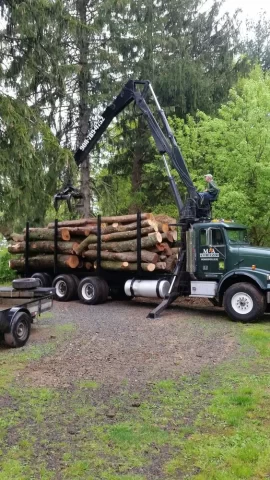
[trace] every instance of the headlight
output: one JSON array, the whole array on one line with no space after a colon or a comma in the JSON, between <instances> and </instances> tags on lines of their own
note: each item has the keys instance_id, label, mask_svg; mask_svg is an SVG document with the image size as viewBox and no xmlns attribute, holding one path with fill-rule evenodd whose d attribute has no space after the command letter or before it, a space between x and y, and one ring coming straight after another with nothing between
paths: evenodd
<instances>
[{"instance_id":1,"label":"headlight","mask_svg":"<svg viewBox=\"0 0 270 480\"><path fill-rule=\"evenodd\" d=\"M267 277L267 281L270 281L270 274L268 274Z\"/></svg>"}]
</instances>

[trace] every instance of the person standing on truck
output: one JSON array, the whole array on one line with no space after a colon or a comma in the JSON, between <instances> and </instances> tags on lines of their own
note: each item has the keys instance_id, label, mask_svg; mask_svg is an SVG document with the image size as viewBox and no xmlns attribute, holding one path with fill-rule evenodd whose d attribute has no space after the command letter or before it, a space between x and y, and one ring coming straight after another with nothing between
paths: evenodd
<instances>
[{"instance_id":1,"label":"person standing on truck","mask_svg":"<svg viewBox=\"0 0 270 480\"><path fill-rule=\"evenodd\" d=\"M201 200L201 204L204 205L206 204L217 200L219 192L219 189L213 179L213 177L211 174L207 174L205 175L204 176L205 180L209 185L207 189L203 192L199 193Z\"/></svg>"}]
</instances>

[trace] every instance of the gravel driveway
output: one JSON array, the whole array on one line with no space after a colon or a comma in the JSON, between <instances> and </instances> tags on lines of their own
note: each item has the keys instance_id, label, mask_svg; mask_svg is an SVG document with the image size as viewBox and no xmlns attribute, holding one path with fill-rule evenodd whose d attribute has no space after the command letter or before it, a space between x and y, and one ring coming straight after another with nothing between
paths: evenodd
<instances>
[{"instance_id":1,"label":"gravel driveway","mask_svg":"<svg viewBox=\"0 0 270 480\"><path fill-rule=\"evenodd\" d=\"M176 378L184 374L199 374L205 366L217 364L237 353L236 334L238 325L230 321L223 311L207 306L197 307L193 305L173 305L156 321L145 318L155 304L136 300L129 302L109 301L103 305L93 306L84 305L77 301L66 303L54 303L52 318L44 318L33 330L30 343L39 343L50 338L50 328L41 328L56 324L73 324L75 328L68 341L60 343L56 352L31 365L26 369L24 377L28 385L39 386L69 386L81 379L89 379L108 386L112 390L117 390L121 384L128 384L131 389L140 387L157 379Z\"/></svg>"}]
</instances>

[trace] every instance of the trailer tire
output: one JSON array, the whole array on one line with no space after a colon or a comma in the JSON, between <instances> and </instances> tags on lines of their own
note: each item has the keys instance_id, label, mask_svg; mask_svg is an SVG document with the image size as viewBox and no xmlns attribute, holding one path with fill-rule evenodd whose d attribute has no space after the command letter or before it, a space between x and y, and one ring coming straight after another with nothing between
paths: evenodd
<instances>
[{"instance_id":1,"label":"trailer tire","mask_svg":"<svg viewBox=\"0 0 270 480\"><path fill-rule=\"evenodd\" d=\"M97 277L87 277L82 279L79 285L78 290L79 299L84 303L90 305L95 305L101 303L105 300L105 289L103 280Z\"/></svg>"},{"instance_id":2,"label":"trailer tire","mask_svg":"<svg viewBox=\"0 0 270 480\"><path fill-rule=\"evenodd\" d=\"M52 278L49 274L45 273L36 273L32 275L31 278L35 278L39 280L40 282L40 286L43 287L51 287L52 285Z\"/></svg>"},{"instance_id":3,"label":"trailer tire","mask_svg":"<svg viewBox=\"0 0 270 480\"><path fill-rule=\"evenodd\" d=\"M78 288L80 281L78 277L74 274L70 274L70 275L73 279L75 284L74 294L73 298L76 299L78 299Z\"/></svg>"},{"instance_id":4,"label":"trailer tire","mask_svg":"<svg viewBox=\"0 0 270 480\"><path fill-rule=\"evenodd\" d=\"M31 328L31 317L28 313L24 312L17 312L14 316L11 322L10 328L10 332L4 334L4 339L6 344L11 347L18 348L24 346L28 339L30 334Z\"/></svg>"},{"instance_id":5,"label":"trailer tire","mask_svg":"<svg viewBox=\"0 0 270 480\"><path fill-rule=\"evenodd\" d=\"M16 279L12 281L12 285L14 289L23 290L27 289L31 289L35 288L40 287L40 280L35 278L26 278L22 279Z\"/></svg>"},{"instance_id":6,"label":"trailer tire","mask_svg":"<svg viewBox=\"0 0 270 480\"><path fill-rule=\"evenodd\" d=\"M66 302L70 300L75 296L76 288L75 280L73 279L71 275L63 274L62 275L58 275L53 281L52 285L55 289L55 299L59 301Z\"/></svg>"},{"instance_id":7,"label":"trailer tire","mask_svg":"<svg viewBox=\"0 0 270 480\"><path fill-rule=\"evenodd\" d=\"M109 294L109 286L106 280L102 278L100 278L100 279L102 283L103 296L102 297L102 302L106 302L108 298Z\"/></svg>"},{"instance_id":8,"label":"trailer tire","mask_svg":"<svg viewBox=\"0 0 270 480\"><path fill-rule=\"evenodd\" d=\"M231 286L225 291L224 298L224 307L226 312L232 321L240 321L244 323L254 322L258 320L265 313L266 307L266 299L264 295L253 285L249 283L236 283Z\"/></svg>"}]
</instances>

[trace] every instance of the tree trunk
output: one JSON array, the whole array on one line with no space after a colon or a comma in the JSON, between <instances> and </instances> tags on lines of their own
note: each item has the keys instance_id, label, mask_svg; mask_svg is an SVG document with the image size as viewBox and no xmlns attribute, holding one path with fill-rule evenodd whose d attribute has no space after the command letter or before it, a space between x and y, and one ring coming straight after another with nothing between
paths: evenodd
<instances>
[{"instance_id":1,"label":"tree trunk","mask_svg":"<svg viewBox=\"0 0 270 480\"><path fill-rule=\"evenodd\" d=\"M31 228L29 231L29 239L32 240L54 240L54 230L53 230L46 228ZM67 228L60 228L58 231L58 238L65 241L69 241L70 239L70 234ZM26 234L24 234L24 239L26 239Z\"/></svg>"},{"instance_id":2,"label":"tree trunk","mask_svg":"<svg viewBox=\"0 0 270 480\"><path fill-rule=\"evenodd\" d=\"M137 252L124 252L120 253L110 252L101 252L101 259L104 260L120 261L137 262ZM141 258L142 262L147 263L152 263L156 264L159 260L159 256L155 253L149 252L146 250L141 250ZM97 256L97 250L88 250L83 253L83 257L85 257L91 260L96 260Z\"/></svg>"},{"instance_id":3,"label":"tree trunk","mask_svg":"<svg viewBox=\"0 0 270 480\"><path fill-rule=\"evenodd\" d=\"M29 242L29 253L51 253L55 251L54 245L54 241L38 241L34 242ZM71 242L57 242L57 251L61 253L70 254L74 254L74 249L78 245ZM26 242L20 242L13 245L8 245L8 251L13 254L24 253L26 246Z\"/></svg>"},{"instance_id":4,"label":"tree trunk","mask_svg":"<svg viewBox=\"0 0 270 480\"><path fill-rule=\"evenodd\" d=\"M140 115L138 118L138 126L135 133L137 137L137 142L136 140L133 156L132 165L131 182L131 186L132 198L135 199L134 203L130 207L128 212L133 213L141 209L141 205L136 201L136 196L141 189L142 183L142 178L143 164L145 156L145 150L144 145L145 141L144 141L146 133L145 122L143 118ZM147 134L149 136L148 131Z\"/></svg>"},{"instance_id":5,"label":"tree trunk","mask_svg":"<svg viewBox=\"0 0 270 480\"><path fill-rule=\"evenodd\" d=\"M88 1L84 0L76 0L76 7L78 19L77 32L77 45L79 52L79 65L80 67L78 75L79 103L79 108L78 143L80 146L87 137L89 126L89 116L90 114L88 93L89 95L89 76L90 76L88 63L89 43L89 35L86 26L88 24L87 17L87 9ZM91 213L90 174L90 161L88 155L80 167L81 183L81 187L80 189L84 197L83 200L83 206L79 213L84 217L89 217Z\"/></svg>"},{"instance_id":6,"label":"tree trunk","mask_svg":"<svg viewBox=\"0 0 270 480\"><path fill-rule=\"evenodd\" d=\"M38 256L29 258L29 265L30 267L39 271L44 268L44 269L49 268L53 268L54 264L54 255L42 255ZM75 255L57 255L57 266L66 268L67 267L72 269L76 268L79 264L79 258ZM19 259L9 259L9 268L20 271L24 270L25 266L25 258Z\"/></svg>"}]
</instances>

